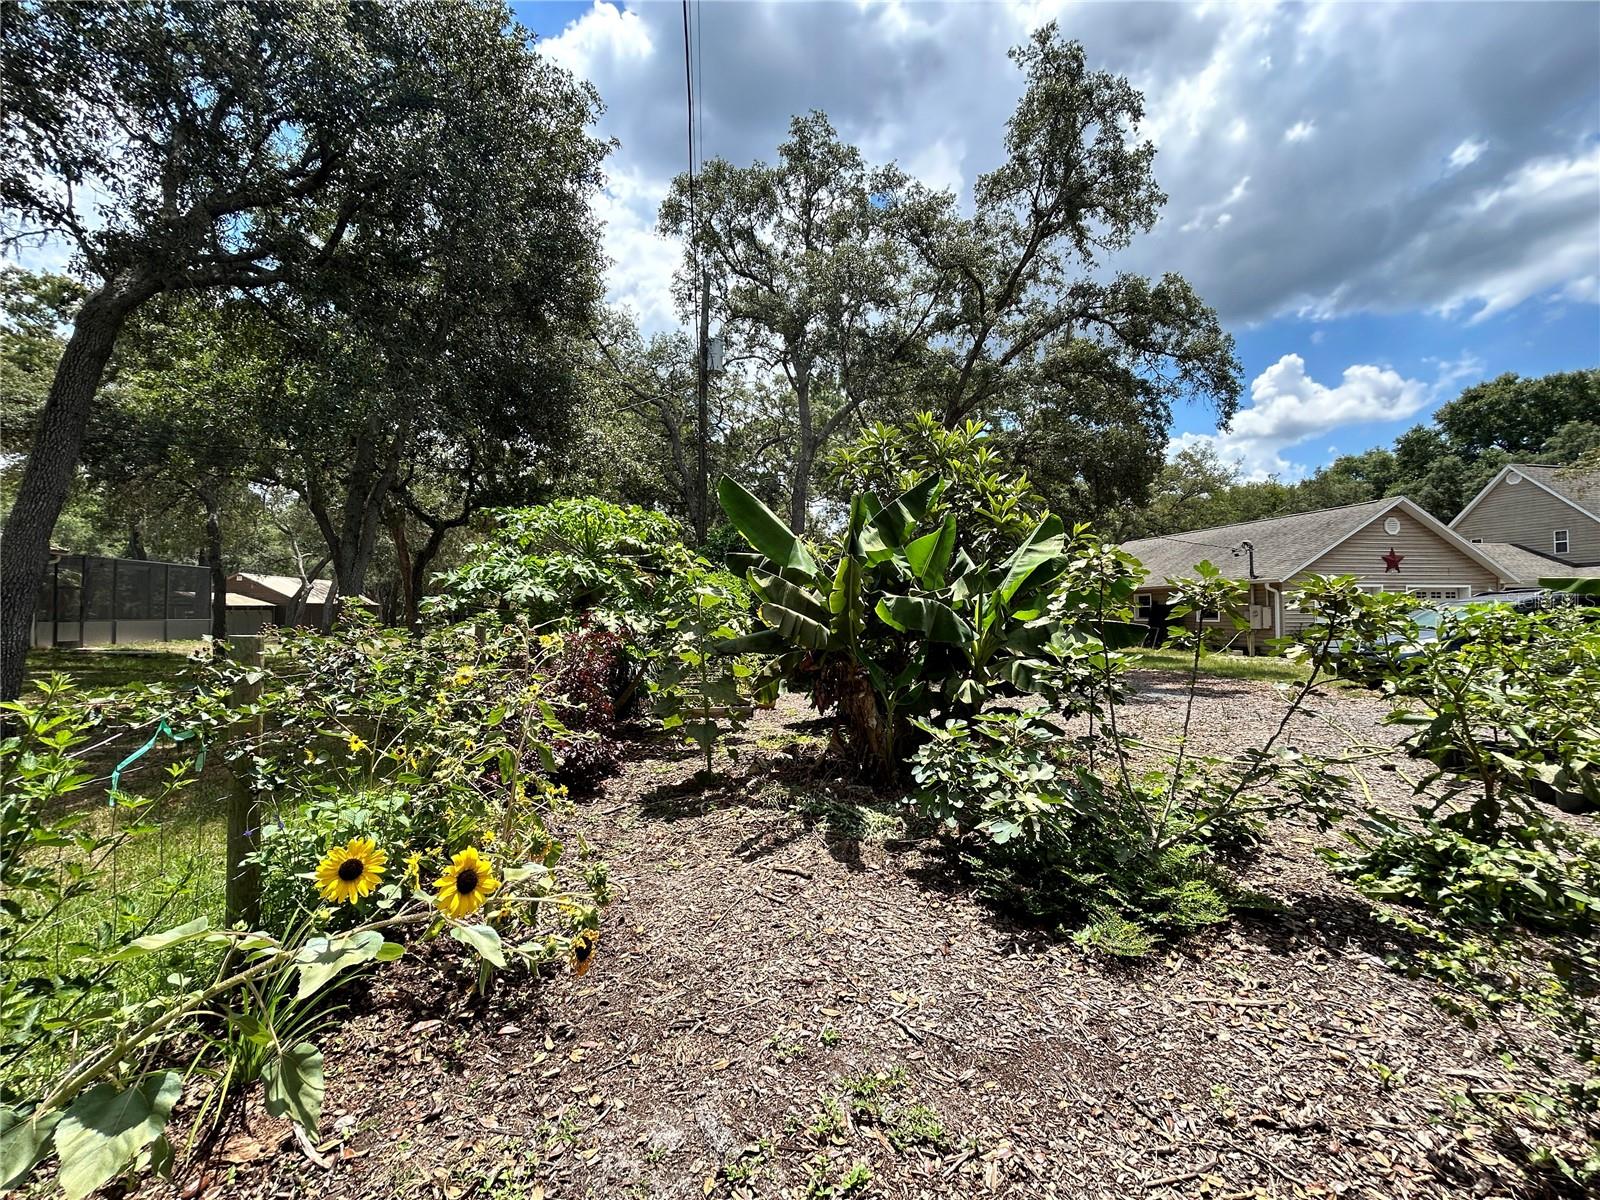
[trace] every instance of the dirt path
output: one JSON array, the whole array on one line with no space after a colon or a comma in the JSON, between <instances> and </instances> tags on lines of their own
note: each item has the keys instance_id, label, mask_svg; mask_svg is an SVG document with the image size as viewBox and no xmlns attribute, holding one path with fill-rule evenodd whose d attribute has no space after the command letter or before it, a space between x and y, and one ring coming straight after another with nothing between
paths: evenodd
<instances>
[{"instance_id":1,"label":"dirt path","mask_svg":"<svg viewBox=\"0 0 1600 1200\"><path fill-rule=\"evenodd\" d=\"M1430 1004L1431 987L1386 969L1390 934L1312 853L1329 836L1280 825L1245 879L1284 905L1282 913L1241 920L1130 966L1098 962L976 904L937 843L907 839L893 810L825 775L815 725L788 699L746 732L743 763L708 787L692 780L695 762L666 744L643 745L582 816L583 831L610 865L618 892L591 972L524 986L479 1012L463 1010L449 984L449 952L379 976L369 1002L330 1040L326 1128L339 1134L329 1171L310 1165L276 1123L254 1114L207 1171L177 1181L184 1196L577 1198L582 1197L1340 1196L1391 1197L1510 1194L1512 1174L1484 1133L1449 1123L1447 1093L1506 1078L1486 1033L1472 1033ZM1276 718L1273 689L1257 682L1212 681L1198 740L1237 746ZM1145 675L1140 728L1171 732L1179 719L1170 677ZM1382 705L1354 694L1338 700L1340 715L1374 733ZM1335 734L1310 721L1293 732L1303 741Z\"/></svg>"}]
</instances>

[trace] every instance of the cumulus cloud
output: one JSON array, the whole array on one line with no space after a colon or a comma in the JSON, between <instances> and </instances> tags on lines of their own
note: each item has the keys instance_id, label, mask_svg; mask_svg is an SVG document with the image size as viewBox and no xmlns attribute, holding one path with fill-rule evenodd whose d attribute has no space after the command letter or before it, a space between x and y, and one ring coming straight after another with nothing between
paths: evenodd
<instances>
[{"instance_id":1,"label":"cumulus cloud","mask_svg":"<svg viewBox=\"0 0 1600 1200\"><path fill-rule=\"evenodd\" d=\"M1303 357L1287 353L1252 380L1248 402L1235 416L1228 430L1217 434L1187 433L1173 439L1169 448L1173 452L1195 445L1211 444L1224 460L1237 463L1245 477L1260 480L1274 475L1290 479L1304 475L1304 469L1283 457L1283 451L1350 425L1398 421L1414 417L1462 380L1482 375L1483 363L1470 355L1454 361L1436 362L1437 374L1432 383L1405 377L1391 368L1363 364L1346 367L1338 384L1324 384L1309 376Z\"/></svg>"},{"instance_id":2,"label":"cumulus cloud","mask_svg":"<svg viewBox=\"0 0 1600 1200\"><path fill-rule=\"evenodd\" d=\"M1180 271L1235 325L1298 312L1323 316L1430 311L1480 321L1538 296L1583 301L1595 295L1600 246L1600 58L1591 11L1580 5L1462 4L1444 20L1432 5L1083 5L1039 0L1011 5L708 3L700 13L704 152L742 163L771 157L791 115L819 107L875 160L893 159L969 202L973 181L1001 161L1004 126L1021 87L1004 51L1049 18L1083 42L1095 65L1126 74L1147 96L1146 134L1157 143L1156 177L1171 199L1160 224L1113 265L1142 272ZM673 5L597 2L543 48L595 82L608 106L601 129L621 142L611 168L630 180L612 199L607 218L634 230L649 229L669 179L685 165L680 11ZM643 295L647 264L664 294L673 255L621 264L631 296Z\"/></svg>"}]
</instances>

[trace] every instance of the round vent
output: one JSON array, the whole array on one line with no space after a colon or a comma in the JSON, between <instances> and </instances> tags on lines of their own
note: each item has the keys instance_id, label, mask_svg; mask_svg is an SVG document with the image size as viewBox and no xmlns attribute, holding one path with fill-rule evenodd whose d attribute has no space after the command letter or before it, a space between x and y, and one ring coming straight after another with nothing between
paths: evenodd
<instances>
[{"instance_id":1,"label":"round vent","mask_svg":"<svg viewBox=\"0 0 1600 1200\"><path fill-rule=\"evenodd\" d=\"M1385 532L1391 536L1400 534L1401 529L1401 523L1396 517L1390 517L1385 521L1384 526Z\"/></svg>"},{"instance_id":2,"label":"round vent","mask_svg":"<svg viewBox=\"0 0 1600 1200\"><path fill-rule=\"evenodd\" d=\"M1523 477L1518 473L1513 471L1506 476L1506 483L1509 485L1515 485L1520 483Z\"/></svg>"}]
</instances>

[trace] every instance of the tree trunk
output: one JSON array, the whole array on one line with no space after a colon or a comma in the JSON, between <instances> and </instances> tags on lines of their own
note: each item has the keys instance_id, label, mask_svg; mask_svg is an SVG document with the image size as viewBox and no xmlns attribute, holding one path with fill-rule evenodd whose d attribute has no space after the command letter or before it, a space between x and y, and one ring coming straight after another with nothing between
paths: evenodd
<instances>
[{"instance_id":1,"label":"tree trunk","mask_svg":"<svg viewBox=\"0 0 1600 1200\"><path fill-rule=\"evenodd\" d=\"M396 571L401 591L400 622L407 628L414 628L416 621L417 608L416 583L413 572L413 559L410 551L405 525L405 511L396 503L389 511L389 528L396 558Z\"/></svg>"},{"instance_id":2,"label":"tree trunk","mask_svg":"<svg viewBox=\"0 0 1600 1200\"><path fill-rule=\"evenodd\" d=\"M220 641L228 638L226 606L227 580L223 559L223 544L221 528L221 506L214 489L208 486L198 486L196 491L205 509L205 564L209 567L213 594L212 615L212 636Z\"/></svg>"},{"instance_id":3,"label":"tree trunk","mask_svg":"<svg viewBox=\"0 0 1600 1200\"><path fill-rule=\"evenodd\" d=\"M0 568L0 699L16 699L21 689L33 611L49 555L51 536L73 480L90 411L106 365L127 318L137 306L159 290L159 284L137 275L114 279L86 299L75 317L73 331L58 365L16 496L5 523Z\"/></svg>"},{"instance_id":4,"label":"tree trunk","mask_svg":"<svg viewBox=\"0 0 1600 1200\"><path fill-rule=\"evenodd\" d=\"M142 524L143 516L137 516L129 519L128 526L128 538L125 557L131 560L144 561L149 557L144 544Z\"/></svg>"}]
</instances>

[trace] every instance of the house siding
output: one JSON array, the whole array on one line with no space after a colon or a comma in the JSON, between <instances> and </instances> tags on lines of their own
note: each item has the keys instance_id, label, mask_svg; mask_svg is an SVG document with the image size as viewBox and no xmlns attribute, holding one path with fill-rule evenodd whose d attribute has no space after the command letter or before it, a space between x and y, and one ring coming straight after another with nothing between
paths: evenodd
<instances>
[{"instance_id":1,"label":"house siding","mask_svg":"<svg viewBox=\"0 0 1600 1200\"><path fill-rule=\"evenodd\" d=\"M1464 539L1511 543L1541 554L1553 554L1553 532L1563 528L1569 532L1569 550L1562 557L1571 563L1585 564L1600 563L1600 523L1530 480L1510 485L1506 478L1501 478L1470 512L1453 527Z\"/></svg>"},{"instance_id":2,"label":"house siding","mask_svg":"<svg viewBox=\"0 0 1600 1200\"><path fill-rule=\"evenodd\" d=\"M1285 591L1292 594L1297 585L1312 575L1354 575L1365 585L1388 591L1424 590L1432 586L1467 588L1470 595L1497 590L1503 583L1493 571L1477 562L1450 540L1436 533L1406 511L1396 510L1377 517L1332 548L1285 584ZM1313 621L1313 615L1296 611L1291 604L1285 604L1283 618L1285 635L1302 629ZM1386 571L1381 557L1392 547L1402 557L1399 572ZM1391 535L1384 530L1385 522L1392 517L1400 522L1400 532Z\"/></svg>"}]
</instances>

